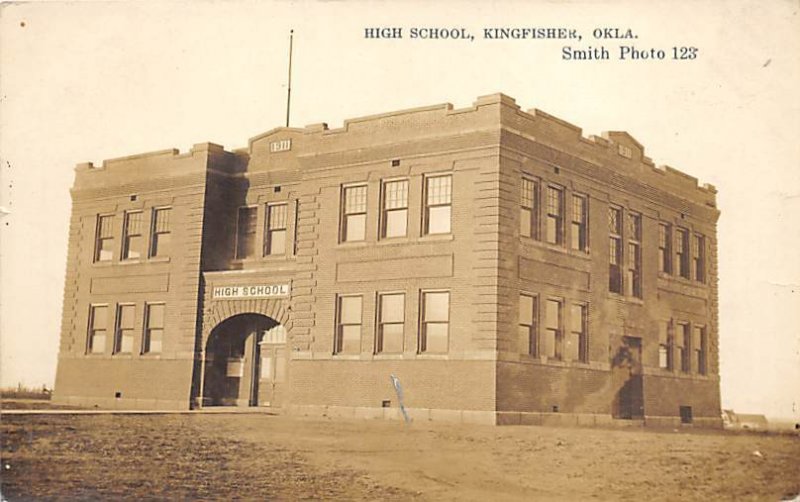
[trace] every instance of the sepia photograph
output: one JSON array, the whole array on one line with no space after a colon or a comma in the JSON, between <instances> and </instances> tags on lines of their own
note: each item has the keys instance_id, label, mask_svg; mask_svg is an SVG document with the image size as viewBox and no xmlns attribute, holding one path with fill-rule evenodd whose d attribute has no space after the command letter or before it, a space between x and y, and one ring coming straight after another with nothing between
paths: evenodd
<instances>
[{"instance_id":1,"label":"sepia photograph","mask_svg":"<svg viewBox=\"0 0 800 502\"><path fill-rule=\"evenodd\" d=\"M714 0L636 3L628 0L380 2L368 1L71 1L0 2L0 500L752 500L800 502L800 93L800 3L796 0Z\"/></svg>"}]
</instances>

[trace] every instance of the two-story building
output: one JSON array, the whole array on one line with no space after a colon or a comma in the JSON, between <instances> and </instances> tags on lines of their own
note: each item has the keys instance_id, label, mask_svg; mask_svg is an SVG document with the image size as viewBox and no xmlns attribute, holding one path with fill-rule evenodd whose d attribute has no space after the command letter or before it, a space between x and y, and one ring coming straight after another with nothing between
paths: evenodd
<instances>
[{"instance_id":1,"label":"two-story building","mask_svg":"<svg viewBox=\"0 0 800 502\"><path fill-rule=\"evenodd\" d=\"M537 110L522 111L512 98L498 94L482 97L464 110L446 104L348 120L337 130L320 123L302 128L278 128L250 140L247 148L230 152L214 144L199 144L186 153L170 150L76 166L59 362L54 399L60 403L115 408L185 409L212 406L266 406L295 413L361 417L398 417L398 398L390 376L398 377L412 418L490 423L614 423L614 418L660 424L693 423L720 426L715 188L669 167L656 167L636 140L622 131L587 137L575 126Z\"/></svg>"}]
</instances>

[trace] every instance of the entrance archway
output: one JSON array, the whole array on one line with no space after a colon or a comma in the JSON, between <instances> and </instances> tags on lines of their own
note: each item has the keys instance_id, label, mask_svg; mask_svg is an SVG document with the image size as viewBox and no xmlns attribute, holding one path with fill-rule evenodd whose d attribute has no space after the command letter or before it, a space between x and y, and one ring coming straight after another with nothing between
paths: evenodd
<instances>
[{"instance_id":1,"label":"entrance archway","mask_svg":"<svg viewBox=\"0 0 800 502\"><path fill-rule=\"evenodd\" d=\"M279 393L276 384L282 383L285 376L286 356L285 345L286 341L285 330L277 321L264 315L251 313L236 315L221 322L211 332L205 347L202 394L204 406L243 406L276 405L276 397Z\"/></svg>"}]
</instances>

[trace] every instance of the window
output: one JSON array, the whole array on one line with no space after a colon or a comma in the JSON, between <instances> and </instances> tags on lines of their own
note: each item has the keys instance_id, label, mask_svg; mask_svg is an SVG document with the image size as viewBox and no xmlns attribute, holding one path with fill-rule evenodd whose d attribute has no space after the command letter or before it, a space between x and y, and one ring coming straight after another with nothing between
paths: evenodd
<instances>
[{"instance_id":1,"label":"window","mask_svg":"<svg viewBox=\"0 0 800 502\"><path fill-rule=\"evenodd\" d=\"M338 296L337 323L335 338L334 349L334 354L345 353L351 353L356 354L360 353L361 337L362 309L362 296Z\"/></svg>"},{"instance_id":2,"label":"window","mask_svg":"<svg viewBox=\"0 0 800 502\"><path fill-rule=\"evenodd\" d=\"M539 185L538 181L522 177L520 208L520 236L529 237L539 240Z\"/></svg>"},{"instance_id":3,"label":"window","mask_svg":"<svg viewBox=\"0 0 800 502\"><path fill-rule=\"evenodd\" d=\"M425 207L424 234L446 234L451 232L452 177L451 175L442 176L428 177L425 180Z\"/></svg>"},{"instance_id":4,"label":"window","mask_svg":"<svg viewBox=\"0 0 800 502\"><path fill-rule=\"evenodd\" d=\"M629 224L628 233L628 262L627 275L625 283L628 295L638 298L642 298L641 277L641 247L642 225L642 218L640 214L636 213L628 213L628 220Z\"/></svg>"},{"instance_id":5,"label":"window","mask_svg":"<svg viewBox=\"0 0 800 502\"><path fill-rule=\"evenodd\" d=\"M572 212L571 235L571 249L587 252L588 248L587 230L588 210L588 201L586 196L576 194L572 196Z\"/></svg>"},{"instance_id":6,"label":"window","mask_svg":"<svg viewBox=\"0 0 800 502\"><path fill-rule=\"evenodd\" d=\"M257 207L240 207L238 211L237 226L237 232L236 251L235 255L237 259L246 259L254 256L256 251L256 237L257 211Z\"/></svg>"},{"instance_id":7,"label":"window","mask_svg":"<svg viewBox=\"0 0 800 502\"><path fill-rule=\"evenodd\" d=\"M616 293L622 293L622 276L621 269L623 256L622 251L622 209L614 206L609 207L608 219L609 231L609 291Z\"/></svg>"},{"instance_id":8,"label":"window","mask_svg":"<svg viewBox=\"0 0 800 502\"><path fill-rule=\"evenodd\" d=\"M705 375L707 372L707 339L705 327L696 326L694 329L693 347L695 356L694 359L698 373Z\"/></svg>"},{"instance_id":9,"label":"window","mask_svg":"<svg viewBox=\"0 0 800 502\"><path fill-rule=\"evenodd\" d=\"M690 325L683 323L678 323L677 343L678 355L681 366L681 371L687 373L691 371L691 361L690 354L691 338Z\"/></svg>"},{"instance_id":10,"label":"window","mask_svg":"<svg viewBox=\"0 0 800 502\"><path fill-rule=\"evenodd\" d=\"M583 362L587 361L587 339L586 335L587 327L587 306L582 304L573 304L570 308L570 331L565 340L564 355L564 359L571 361L579 361Z\"/></svg>"},{"instance_id":11,"label":"window","mask_svg":"<svg viewBox=\"0 0 800 502\"><path fill-rule=\"evenodd\" d=\"M670 274L672 273L672 234L670 225L663 223L659 223L659 241L658 254L659 272Z\"/></svg>"},{"instance_id":12,"label":"window","mask_svg":"<svg viewBox=\"0 0 800 502\"><path fill-rule=\"evenodd\" d=\"M171 208L158 208L153 210L153 216L150 257L168 257L171 252L171 226L170 222Z\"/></svg>"},{"instance_id":13,"label":"window","mask_svg":"<svg viewBox=\"0 0 800 502\"><path fill-rule=\"evenodd\" d=\"M296 256L298 249L298 239L299 223L300 205L299 200L296 199L294 202L294 212L293 239L292 254Z\"/></svg>"},{"instance_id":14,"label":"window","mask_svg":"<svg viewBox=\"0 0 800 502\"><path fill-rule=\"evenodd\" d=\"M131 304L120 304L117 308L117 315L113 349L114 353L130 354L133 349L134 323L135 313L135 306Z\"/></svg>"},{"instance_id":15,"label":"window","mask_svg":"<svg viewBox=\"0 0 800 502\"><path fill-rule=\"evenodd\" d=\"M521 293L519 300L519 331L520 347L524 349L524 353L535 356L538 355L537 323L538 309L538 297Z\"/></svg>"},{"instance_id":16,"label":"window","mask_svg":"<svg viewBox=\"0 0 800 502\"><path fill-rule=\"evenodd\" d=\"M693 236L692 249L692 254L694 275L694 279L699 282L705 282L705 238L701 235L697 234Z\"/></svg>"},{"instance_id":17,"label":"window","mask_svg":"<svg viewBox=\"0 0 800 502\"><path fill-rule=\"evenodd\" d=\"M383 293L379 295L378 331L376 345L376 353L402 353L403 348L405 310L405 293Z\"/></svg>"},{"instance_id":18,"label":"window","mask_svg":"<svg viewBox=\"0 0 800 502\"><path fill-rule=\"evenodd\" d=\"M146 305L145 310L145 329L143 338L142 353L159 353L162 351L164 328L164 323L165 305L162 303L151 303Z\"/></svg>"},{"instance_id":19,"label":"window","mask_svg":"<svg viewBox=\"0 0 800 502\"><path fill-rule=\"evenodd\" d=\"M562 334L562 301L549 298L546 302L545 323L545 328L544 337L541 349L541 353L549 358L559 358L560 356L557 346Z\"/></svg>"},{"instance_id":20,"label":"window","mask_svg":"<svg viewBox=\"0 0 800 502\"><path fill-rule=\"evenodd\" d=\"M405 237L407 233L408 207L408 192L409 182L405 180L383 182L383 200L381 224L381 238Z\"/></svg>"},{"instance_id":21,"label":"window","mask_svg":"<svg viewBox=\"0 0 800 502\"><path fill-rule=\"evenodd\" d=\"M429 292L422 292L422 330L420 344L420 352L435 353L446 353L448 349L449 317L450 292Z\"/></svg>"},{"instance_id":22,"label":"window","mask_svg":"<svg viewBox=\"0 0 800 502\"><path fill-rule=\"evenodd\" d=\"M113 215L102 215L97 218L95 249L94 262L105 261L113 260Z\"/></svg>"},{"instance_id":23,"label":"window","mask_svg":"<svg viewBox=\"0 0 800 502\"><path fill-rule=\"evenodd\" d=\"M659 324L659 368L670 370L673 370L672 351L672 338L670 332L670 325L669 321L661 321Z\"/></svg>"},{"instance_id":24,"label":"window","mask_svg":"<svg viewBox=\"0 0 800 502\"><path fill-rule=\"evenodd\" d=\"M92 305L90 308L89 322L88 343L87 352L94 354L101 354L105 352L105 348L107 329L107 323L108 305Z\"/></svg>"},{"instance_id":25,"label":"window","mask_svg":"<svg viewBox=\"0 0 800 502\"><path fill-rule=\"evenodd\" d=\"M342 193L343 207L342 211L341 234L341 242L347 242L364 241L366 234L367 192L367 186L365 185L343 187Z\"/></svg>"},{"instance_id":26,"label":"window","mask_svg":"<svg viewBox=\"0 0 800 502\"><path fill-rule=\"evenodd\" d=\"M122 259L137 259L142 256L144 248L144 241L142 233L143 219L143 211L130 211L125 213L123 235L123 240Z\"/></svg>"},{"instance_id":27,"label":"window","mask_svg":"<svg viewBox=\"0 0 800 502\"><path fill-rule=\"evenodd\" d=\"M563 217L563 189L558 187L547 186L546 217L546 241L549 243L563 245L564 226Z\"/></svg>"},{"instance_id":28,"label":"window","mask_svg":"<svg viewBox=\"0 0 800 502\"><path fill-rule=\"evenodd\" d=\"M286 251L287 227L288 204L282 203L280 204L273 204L267 205L266 210L267 216L265 220L266 223L265 230L264 255L283 255Z\"/></svg>"},{"instance_id":29,"label":"window","mask_svg":"<svg viewBox=\"0 0 800 502\"><path fill-rule=\"evenodd\" d=\"M676 233L677 243L677 258L676 262L678 275L687 279L690 278L689 245L688 232L686 229L679 228Z\"/></svg>"}]
</instances>

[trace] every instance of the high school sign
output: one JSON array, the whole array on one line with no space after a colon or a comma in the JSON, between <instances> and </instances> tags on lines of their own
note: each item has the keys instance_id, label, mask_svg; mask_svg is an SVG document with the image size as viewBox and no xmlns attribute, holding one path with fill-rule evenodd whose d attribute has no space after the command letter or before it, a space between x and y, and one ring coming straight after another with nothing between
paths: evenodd
<instances>
[{"instance_id":1,"label":"high school sign","mask_svg":"<svg viewBox=\"0 0 800 502\"><path fill-rule=\"evenodd\" d=\"M213 288L212 295L212 299L240 299L263 298L288 297L290 292L290 288L289 284L258 284L256 285L219 286Z\"/></svg>"}]
</instances>

